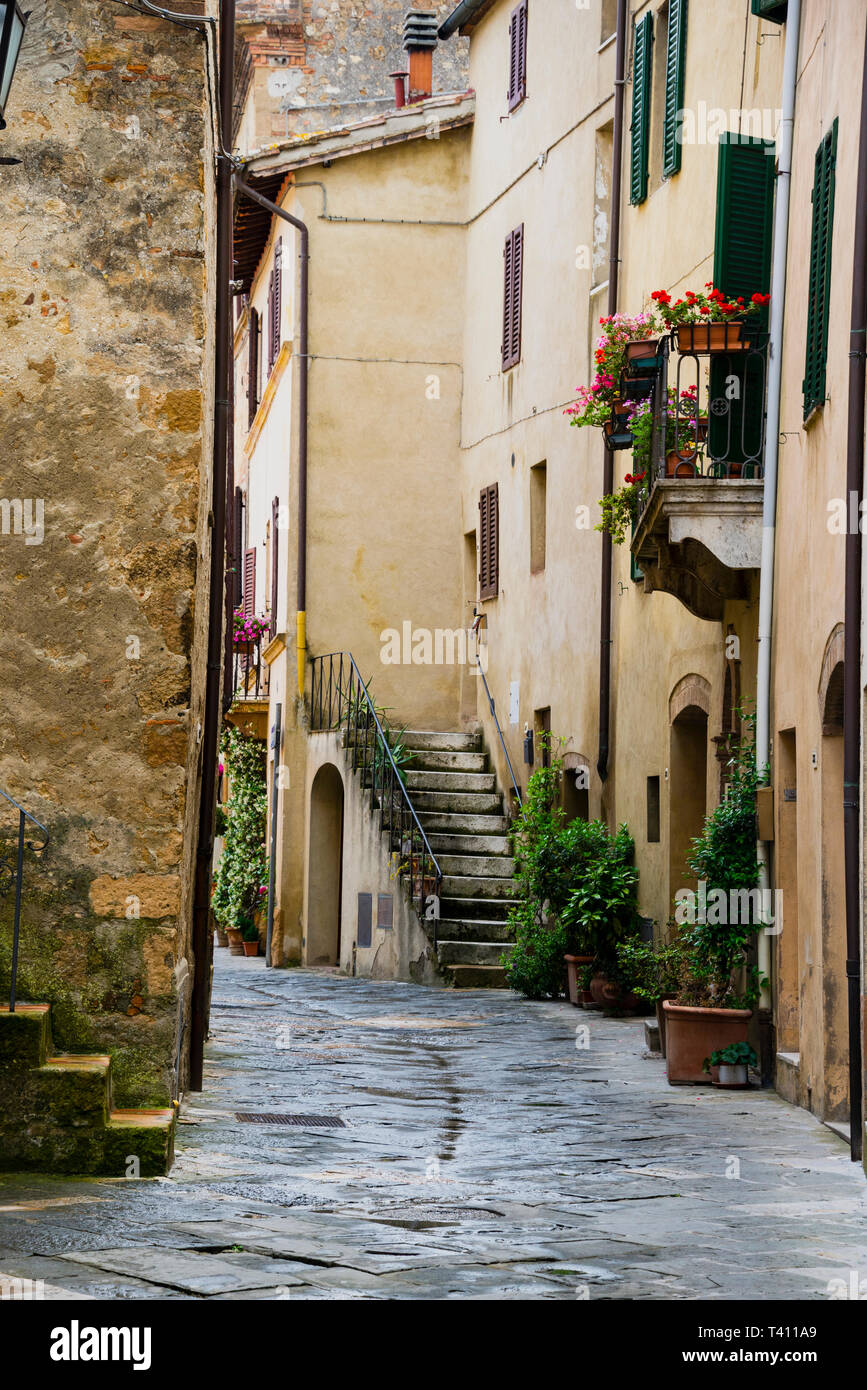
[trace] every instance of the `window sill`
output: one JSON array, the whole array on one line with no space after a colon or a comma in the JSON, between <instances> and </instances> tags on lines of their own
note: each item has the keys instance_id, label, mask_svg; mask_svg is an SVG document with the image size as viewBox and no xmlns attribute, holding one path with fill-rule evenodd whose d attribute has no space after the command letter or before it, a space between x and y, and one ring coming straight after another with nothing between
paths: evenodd
<instances>
[{"instance_id":1,"label":"window sill","mask_svg":"<svg viewBox=\"0 0 867 1390\"><path fill-rule=\"evenodd\" d=\"M804 418L802 424L802 428L806 431L810 431L815 425L818 419L822 418L825 402L823 401L812 406L809 412Z\"/></svg>"},{"instance_id":2,"label":"window sill","mask_svg":"<svg viewBox=\"0 0 867 1390\"><path fill-rule=\"evenodd\" d=\"M601 53L606 50L609 46L615 42L616 38L616 30L609 35L601 40L601 41L597 48L597 53Z\"/></svg>"}]
</instances>

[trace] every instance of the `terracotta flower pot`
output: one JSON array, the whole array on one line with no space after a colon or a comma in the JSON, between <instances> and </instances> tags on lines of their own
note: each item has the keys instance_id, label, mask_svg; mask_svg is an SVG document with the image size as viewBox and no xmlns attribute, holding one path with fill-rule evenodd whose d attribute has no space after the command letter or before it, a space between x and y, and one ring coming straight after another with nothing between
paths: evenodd
<instances>
[{"instance_id":1,"label":"terracotta flower pot","mask_svg":"<svg viewBox=\"0 0 867 1390\"><path fill-rule=\"evenodd\" d=\"M243 941L242 943L244 956L249 957L257 957L259 953L259 943L258 939L254 941Z\"/></svg>"},{"instance_id":2,"label":"terracotta flower pot","mask_svg":"<svg viewBox=\"0 0 867 1390\"><path fill-rule=\"evenodd\" d=\"M678 450L670 450L666 456L666 478L693 478L697 476L697 468L698 458L685 459Z\"/></svg>"},{"instance_id":3,"label":"terracotta flower pot","mask_svg":"<svg viewBox=\"0 0 867 1390\"><path fill-rule=\"evenodd\" d=\"M216 929L216 944L220 947L228 947L229 943L228 936L226 930L218 926Z\"/></svg>"},{"instance_id":4,"label":"terracotta flower pot","mask_svg":"<svg viewBox=\"0 0 867 1390\"><path fill-rule=\"evenodd\" d=\"M704 354L731 351L742 351L746 345L742 339L742 324L738 321L678 325L677 329L678 349L679 353L693 353Z\"/></svg>"},{"instance_id":5,"label":"terracotta flower pot","mask_svg":"<svg viewBox=\"0 0 867 1390\"><path fill-rule=\"evenodd\" d=\"M229 951L231 955L240 956L244 955L242 934L240 928L227 928L227 934L229 946Z\"/></svg>"},{"instance_id":6,"label":"terracotta flower pot","mask_svg":"<svg viewBox=\"0 0 867 1390\"><path fill-rule=\"evenodd\" d=\"M575 956L566 954L564 958L567 968L568 996L570 1003L577 1007L581 1007L582 1002L581 998L582 990L578 980L588 965L592 964L593 956Z\"/></svg>"},{"instance_id":7,"label":"terracotta flower pot","mask_svg":"<svg viewBox=\"0 0 867 1390\"><path fill-rule=\"evenodd\" d=\"M643 359L654 358L658 355L660 339L656 338L633 340L626 344L626 359L628 363Z\"/></svg>"},{"instance_id":8,"label":"terracotta flower pot","mask_svg":"<svg viewBox=\"0 0 867 1390\"><path fill-rule=\"evenodd\" d=\"M682 1006L666 999L661 1006L665 1017L667 1073L669 1084L708 1084L711 1078L703 1070L704 1061L715 1051L737 1042L746 1042L748 1026L753 1011Z\"/></svg>"},{"instance_id":9,"label":"terracotta flower pot","mask_svg":"<svg viewBox=\"0 0 867 1390\"><path fill-rule=\"evenodd\" d=\"M603 973L597 973L592 978L590 984L590 991L594 1002L603 1008L614 1009L624 1012L637 1009L640 1004L638 997L631 992L623 991L620 985L610 981Z\"/></svg>"}]
</instances>

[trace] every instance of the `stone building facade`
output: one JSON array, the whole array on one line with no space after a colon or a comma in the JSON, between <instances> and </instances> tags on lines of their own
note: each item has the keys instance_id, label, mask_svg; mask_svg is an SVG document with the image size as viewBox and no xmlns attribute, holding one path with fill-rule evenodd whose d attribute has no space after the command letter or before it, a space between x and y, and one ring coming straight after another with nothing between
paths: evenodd
<instances>
[{"instance_id":1,"label":"stone building facade","mask_svg":"<svg viewBox=\"0 0 867 1390\"><path fill-rule=\"evenodd\" d=\"M2 521L0 579L4 699L0 725L0 786L49 828L49 846L26 863L17 997L50 1005L54 1045L59 1052L109 1054L116 1106L167 1106L184 1084L184 1040L188 1036L192 875L197 820L207 592L212 400L212 147L202 34L115 5L81 0L34 0L7 114L1 154L22 162L2 169L0 405ZM12 900L0 898L0 1004L9 997ZM174 7L202 14L201 0ZM3 815L4 836L15 825Z\"/></svg>"}]
</instances>

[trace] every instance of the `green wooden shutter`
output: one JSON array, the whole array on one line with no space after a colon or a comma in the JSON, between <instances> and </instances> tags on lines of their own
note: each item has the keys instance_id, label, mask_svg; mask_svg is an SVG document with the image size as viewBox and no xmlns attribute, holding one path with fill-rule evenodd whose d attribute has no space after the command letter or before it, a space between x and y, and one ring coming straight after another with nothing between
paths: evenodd
<instances>
[{"instance_id":1,"label":"green wooden shutter","mask_svg":"<svg viewBox=\"0 0 867 1390\"><path fill-rule=\"evenodd\" d=\"M755 292L768 293L770 286L775 171L774 142L728 132L720 136L713 281L730 299L749 298ZM710 453L728 455L729 462L750 462L744 473L756 471L764 440L764 404L761 366L756 358L740 366L734 356L711 361L710 399L727 399L726 377L736 376L739 380L739 395L730 401L730 416L710 419ZM768 310L763 308L758 325L766 330Z\"/></svg>"},{"instance_id":2,"label":"green wooden shutter","mask_svg":"<svg viewBox=\"0 0 867 1390\"><path fill-rule=\"evenodd\" d=\"M633 39L633 76L630 183L630 202L637 205L646 199L648 188L648 171L653 25L652 13L648 11L634 26Z\"/></svg>"},{"instance_id":3,"label":"green wooden shutter","mask_svg":"<svg viewBox=\"0 0 867 1390\"><path fill-rule=\"evenodd\" d=\"M663 177L667 178L678 172L681 166L682 145L679 139L679 114L682 109L685 66L688 0L669 0L663 138Z\"/></svg>"},{"instance_id":4,"label":"green wooden shutter","mask_svg":"<svg viewBox=\"0 0 867 1390\"><path fill-rule=\"evenodd\" d=\"M827 359L836 157L838 122L836 118L831 129L821 142L815 157L809 286L809 294L805 370L803 385L804 418L824 403L826 392L826 365Z\"/></svg>"},{"instance_id":5,"label":"green wooden shutter","mask_svg":"<svg viewBox=\"0 0 867 1390\"><path fill-rule=\"evenodd\" d=\"M787 0L752 0L752 14L782 25L787 19Z\"/></svg>"}]
</instances>

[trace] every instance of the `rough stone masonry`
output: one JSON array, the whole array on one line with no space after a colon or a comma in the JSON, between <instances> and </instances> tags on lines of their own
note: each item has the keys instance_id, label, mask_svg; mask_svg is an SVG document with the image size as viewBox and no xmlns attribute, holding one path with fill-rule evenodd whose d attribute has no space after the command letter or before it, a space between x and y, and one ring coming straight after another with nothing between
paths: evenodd
<instances>
[{"instance_id":1,"label":"rough stone masonry","mask_svg":"<svg viewBox=\"0 0 867 1390\"><path fill-rule=\"evenodd\" d=\"M47 825L52 839L46 853L26 865L19 998L52 1004L54 1041L61 1051L111 1052L117 1105L166 1105L171 1099L182 998L189 987L189 941L206 621L208 478L211 446L212 164L202 36L137 13L111 0L31 0L31 16L13 88L0 153L23 161L0 171L0 500L0 593L3 702L0 717L0 785ZM12 904L8 893L0 902L0 1002L8 998ZM183 0L177 7L201 14L203 5Z\"/></svg>"}]
</instances>

